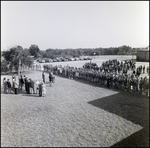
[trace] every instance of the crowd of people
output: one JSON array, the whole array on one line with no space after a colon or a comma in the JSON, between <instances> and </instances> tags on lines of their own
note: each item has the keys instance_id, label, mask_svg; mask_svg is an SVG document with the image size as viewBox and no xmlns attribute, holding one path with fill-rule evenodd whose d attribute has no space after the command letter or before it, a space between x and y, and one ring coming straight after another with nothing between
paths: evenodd
<instances>
[{"instance_id":1,"label":"crowd of people","mask_svg":"<svg viewBox=\"0 0 150 148\"><path fill-rule=\"evenodd\" d=\"M95 64L91 63L87 63L81 68L66 66L63 67L62 65L54 66L49 66L48 70L48 67L44 67L45 72L46 71L51 70L56 75L57 75L68 78L78 80L88 81L88 82L97 84L100 86L105 87L105 86L112 89L115 89L127 91L134 92L136 93L149 95L149 81L147 76L141 78L141 74L145 74L147 73L149 77L149 66L146 67L141 65L136 67L136 65L134 61L130 60L121 61L115 60L107 60L109 61L104 61L100 67L99 67Z\"/></svg>"},{"instance_id":2,"label":"crowd of people","mask_svg":"<svg viewBox=\"0 0 150 148\"><path fill-rule=\"evenodd\" d=\"M12 76L12 83L11 85L10 79L8 79L6 80L5 76L3 80L4 94L17 94L21 92L21 93L32 94L39 94L40 98L42 95L43 97L46 96L46 92L45 75L43 71L42 76L42 80L44 81L34 81L33 79L29 78L25 75L23 76L20 72L19 80L17 81L16 75ZM53 72L49 72L49 78L50 86L52 86L54 82L54 78L55 78L52 73Z\"/></svg>"},{"instance_id":3,"label":"crowd of people","mask_svg":"<svg viewBox=\"0 0 150 148\"><path fill-rule=\"evenodd\" d=\"M21 92L25 91L25 93L30 94L35 94L39 93L39 96L45 96L46 94L45 76L45 72L49 72L49 78L50 86L52 86L55 80L55 76L53 75L58 75L64 77L77 80L86 81L90 83L93 83L103 87L107 87L113 89L128 91L141 94L145 94L149 96L149 66L146 67L141 65L136 67L136 63L131 60L119 61L115 59L116 60L112 60L104 61L100 67L98 67L96 63L85 63L82 68L81 66L80 68L67 66L58 65L54 66L44 66L44 70L42 74L42 81L35 81L30 78L28 79L26 75L22 76L21 72L19 78L19 82L18 84L15 76L13 76L12 81L12 87L10 81L11 80L4 78L3 81L4 89L4 93L12 93L18 94L18 90L22 91ZM147 74L147 76L141 78L141 74Z\"/></svg>"}]
</instances>

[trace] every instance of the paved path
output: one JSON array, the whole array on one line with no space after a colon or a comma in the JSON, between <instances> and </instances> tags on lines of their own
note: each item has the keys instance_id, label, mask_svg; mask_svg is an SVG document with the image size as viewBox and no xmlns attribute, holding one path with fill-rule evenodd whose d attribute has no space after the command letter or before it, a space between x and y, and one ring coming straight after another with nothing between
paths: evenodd
<instances>
[{"instance_id":1,"label":"paved path","mask_svg":"<svg viewBox=\"0 0 150 148\"><path fill-rule=\"evenodd\" d=\"M47 97L38 97L38 95L33 95L20 94L16 95L12 94L1 94L1 147L59 147L95 147L128 146L140 147L141 146L149 146L148 139L149 141L149 99L144 96L139 96L126 92L120 92L85 84L80 82L56 76L56 80L53 87L50 87L48 81L48 74L46 74L46 81ZM37 79L42 79L42 72L31 72L26 75L30 78Z\"/></svg>"}]
</instances>

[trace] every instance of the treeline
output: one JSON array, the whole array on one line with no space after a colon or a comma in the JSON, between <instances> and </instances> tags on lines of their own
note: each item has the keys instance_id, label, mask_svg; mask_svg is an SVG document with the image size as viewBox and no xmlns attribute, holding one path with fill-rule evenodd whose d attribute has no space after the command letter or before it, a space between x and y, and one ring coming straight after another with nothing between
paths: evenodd
<instances>
[{"instance_id":1,"label":"treeline","mask_svg":"<svg viewBox=\"0 0 150 148\"><path fill-rule=\"evenodd\" d=\"M28 48L23 49L20 45L12 47L10 49L0 52L3 54L1 54L4 59L4 60L1 61L1 71L4 67L6 70L6 67L10 70L14 69L12 68L18 69L19 65L19 60L20 58L21 66L26 65L30 67L33 62L34 59L45 58L49 58L54 59L57 57L62 57L66 58L71 57L90 56L107 55L129 55L136 54L137 51L141 49L139 48L132 48L128 46L124 45L119 47L101 48L87 48L69 49L51 49L51 48L44 50L40 50L40 47L39 49L38 45L33 44Z\"/></svg>"},{"instance_id":2,"label":"treeline","mask_svg":"<svg viewBox=\"0 0 150 148\"><path fill-rule=\"evenodd\" d=\"M131 55L136 53L140 48L132 48L128 46L124 45L125 46L118 47L102 48L90 48L82 49L84 48L72 49L48 49L44 51L43 52L43 58L53 58L51 59L58 57L76 57L85 56L102 55Z\"/></svg>"}]
</instances>

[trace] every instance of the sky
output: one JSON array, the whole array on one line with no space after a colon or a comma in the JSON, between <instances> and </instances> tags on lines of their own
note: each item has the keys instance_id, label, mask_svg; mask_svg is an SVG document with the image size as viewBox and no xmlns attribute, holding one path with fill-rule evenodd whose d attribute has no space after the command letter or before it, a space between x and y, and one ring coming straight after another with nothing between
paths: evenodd
<instances>
[{"instance_id":1,"label":"sky","mask_svg":"<svg viewBox=\"0 0 150 148\"><path fill-rule=\"evenodd\" d=\"M63 49L90 48L100 48L119 47L125 45L129 46L133 48L140 47L147 47L149 44L149 1L1 1L1 51L6 50L14 46L19 45L25 48L29 48L32 44L36 44L41 50L45 50L49 48L58 49Z\"/></svg>"}]
</instances>

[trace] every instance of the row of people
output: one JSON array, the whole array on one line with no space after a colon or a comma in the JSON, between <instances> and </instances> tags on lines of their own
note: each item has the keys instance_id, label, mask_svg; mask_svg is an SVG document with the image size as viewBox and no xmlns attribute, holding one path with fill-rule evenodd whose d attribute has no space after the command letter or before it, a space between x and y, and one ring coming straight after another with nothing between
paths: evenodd
<instances>
[{"instance_id":1,"label":"row of people","mask_svg":"<svg viewBox=\"0 0 150 148\"><path fill-rule=\"evenodd\" d=\"M148 77L145 76L143 79L141 76L141 70L138 74L138 72L136 72L139 67L136 68L135 63L132 61L120 62L116 60L113 61L109 60L110 61L103 62L101 69L93 69L85 67L79 68L67 66L62 67L62 65L55 66L51 66L51 70L55 73L54 74L69 78L74 79L89 81L91 83L96 83L100 86L106 86L110 88L118 89L128 91L133 91L142 94L144 91L148 96L149 94L149 84ZM122 67L127 67L123 65L129 65L128 68L131 72L132 73L124 72L122 68L120 71L111 71L111 66L108 67L108 71L103 68L106 67L111 63L112 66L114 62L115 63L116 63ZM145 73L145 67L143 70L143 73Z\"/></svg>"}]
</instances>

